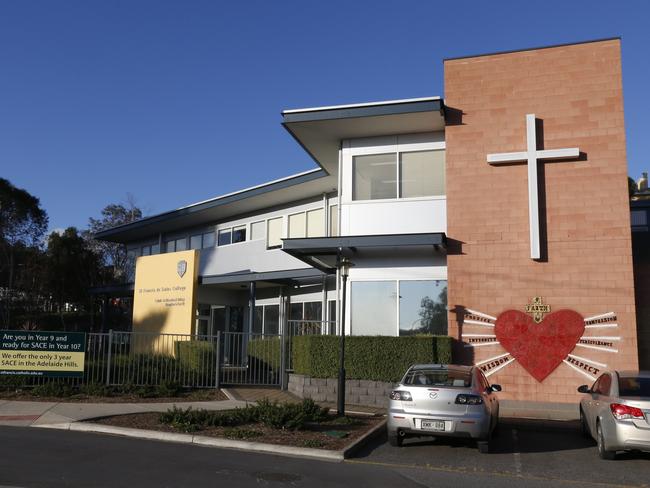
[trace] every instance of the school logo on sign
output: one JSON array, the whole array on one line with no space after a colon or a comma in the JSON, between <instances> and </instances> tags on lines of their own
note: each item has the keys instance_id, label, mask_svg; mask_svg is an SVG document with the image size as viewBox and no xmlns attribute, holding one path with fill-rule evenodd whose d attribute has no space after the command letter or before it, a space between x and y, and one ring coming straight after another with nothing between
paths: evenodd
<instances>
[{"instance_id":1,"label":"school logo on sign","mask_svg":"<svg viewBox=\"0 0 650 488\"><path fill-rule=\"evenodd\" d=\"M177 271L178 275L182 278L186 272L187 270L187 262L184 260L182 260L177 263Z\"/></svg>"}]
</instances>

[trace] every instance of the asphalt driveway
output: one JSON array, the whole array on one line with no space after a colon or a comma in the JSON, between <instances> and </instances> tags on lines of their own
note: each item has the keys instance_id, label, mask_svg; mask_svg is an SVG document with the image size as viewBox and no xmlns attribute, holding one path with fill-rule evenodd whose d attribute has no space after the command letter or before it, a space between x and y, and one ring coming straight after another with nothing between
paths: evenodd
<instances>
[{"instance_id":1,"label":"asphalt driveway","mask_svg":"<svg viewBox=\"0 0 650 488\"><path fill-rule=\"evenodd\" d=\"M405 467L450 473L503 476L504 480L508 478L524 478L530 480L554 480L558 482L615 485L650 486L650 453L620 453L617 461L603 461L598 458L595 442L581 436L577 421L564 422L517 419L502 419L499 434L493 441L489 454L480 454L473 443L452 439L414 438L406 440L402 448L395 448L388 445L384 436L360 451L352 462L396 468Z\"/></svg>"}]
</instances>

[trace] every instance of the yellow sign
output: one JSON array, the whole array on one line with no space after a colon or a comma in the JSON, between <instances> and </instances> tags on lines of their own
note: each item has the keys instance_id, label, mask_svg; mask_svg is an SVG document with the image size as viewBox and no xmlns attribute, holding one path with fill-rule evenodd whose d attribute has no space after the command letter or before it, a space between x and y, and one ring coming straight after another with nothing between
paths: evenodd
<instances>
[{"instance_id":1,"label":"yellow sign","mask_svg":"<svg viewBox=\"0 0 650 488\"><path fill-rule=\"evenodd\" d=\"M531 304L526 304L525 309L526 313L532 314L533 320L537 323L541 323L543 319L543 314L552 312L550 305L543 303L543 297L534 297Z\"/></svg>"},{"instance_id":2,"label":"yellow sign","mask_svg":"<svg viewBox=\"0 0 650 488\"><path fill-rule=\"evenodd\" d=\"M133 331L160 334L192 334L194 327L196 304L196 289L198 274L199 251L195 250L186 251L139 257L136 262L133 314Z\"/></svg>"}]
</instances>

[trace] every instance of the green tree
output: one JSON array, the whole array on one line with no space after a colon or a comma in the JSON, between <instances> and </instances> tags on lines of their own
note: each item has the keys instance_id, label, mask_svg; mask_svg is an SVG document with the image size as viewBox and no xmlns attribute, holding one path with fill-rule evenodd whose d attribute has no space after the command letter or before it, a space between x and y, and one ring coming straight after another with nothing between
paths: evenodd
<instances>
[{"instance_id":1,"label":"green tree","mask_svg":"<svg viewBox=\"0 0 650 488\"><path fill-rule=\"evenodd\" d=\"M24 265L26 263L17 263L16 255L27 248L40 246L48 225L48 218L45 210L41 208L39 199L22 189L16 187L6 179L0 177L0 254L2 258L0 262L0 287L4 288L3 299L0 316L4 328L10 327L12 308L17 299L28 290L16 290L16 269L18 264Z\"/></svg>"},{"instance_id":2,"label":"green tree","mask_svg":"<svg viewBox=\"0 0 650 488\"><path fill-rule=\"evenodd\" d=\"M88 248L87 243L73 226L61 233L53 232L49 237L47 245L45 279L47 288L57 306L62 325L65 331L64 312L68 303L78 311L85 309L93 313L93 298L89 293L89 289L98 283L100 276L100 260L93 250Z\"/></svg>"},{"instance_id":3,"label":"green tree","mask_svg":"<svg viewBox=\"0 0 650 488\"><path fill-rule=\"evenodd\" d=\"M84 234L89 246L99 257L102 265L108 267L111 271L110 281L123 281L129 276L129 269L126 248L123 244L96 240L93 236L99 232L117 226L126 224L141 219L143 215L142 210L135 205L132 197L129 197L126 204L109 204L101 210L101 219L89 218L89 228Z\"/></svg>"},{"instance_id":4,"label":"green tree","mask_svg":"<svg viewBox=\"0 0 650 488\"><path fill-rule=\"evenodd\" d=\"M432 334L439 335L447 333L447 287L445 286L440 293L436 302L428 296L423 297L421 301L421 307L419 312L420 318L420 326L415 333L426 334Z\"/></svg>"}]
</instances>

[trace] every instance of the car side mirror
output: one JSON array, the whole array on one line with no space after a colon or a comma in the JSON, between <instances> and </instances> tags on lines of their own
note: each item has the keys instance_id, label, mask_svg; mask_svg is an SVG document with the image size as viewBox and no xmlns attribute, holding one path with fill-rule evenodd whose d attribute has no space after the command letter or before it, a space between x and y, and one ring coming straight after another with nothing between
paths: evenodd
<instances>
[{"instance_id":1,"label":"car side mirror","mask_svg":"<svg viewBox=\"0 0 650 488\"><path fill-rule=\"evenodd\" d=\"M591 391L588 385L582 385L578 387L577 391L584 394L591 393Z\"/></svg>"},{"instance_id":2,"label":"car side mirror","mask_svg":"<svg viewBox=\"0 0 650 488\"><path fill-rule=\"evenodd\" d=\"M502 391L502 389L501 385L497 384L494 384L490 386L490 390L494 392L498 392Z\"/></svg>"}]
</instances>

